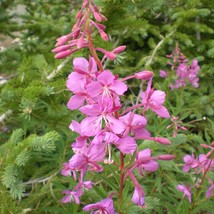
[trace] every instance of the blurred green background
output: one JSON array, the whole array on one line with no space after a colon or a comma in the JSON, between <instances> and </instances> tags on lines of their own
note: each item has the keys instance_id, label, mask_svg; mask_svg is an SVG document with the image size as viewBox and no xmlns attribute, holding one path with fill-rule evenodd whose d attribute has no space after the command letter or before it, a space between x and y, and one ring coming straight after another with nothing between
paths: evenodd
<instances>
[{"instance_id":1,"label":"blurred green background","mask_svg":"<svg viewBox=\"0 0 214 214\"><path fill-rule=\"evenodd\" d=\"M0 214L38 213L82 213L81 209L82 205L98 201L107 196L107 191L112 191L114 187L105 185L117 182L117 176L104 179L117 169L108 165L105 172L99 175L88 176L99 184L83 196L83 204L79 205L72 204L66 205L61 204L62 190L73 187L76 182L70 178L61 176L60 172L63 162L68 161L72 154L70 144L75 140L75 134L70 131L68 127L72 119L80 120L81 116L77 111L69 111L66 105L71 94L66 90L66 78L72 70L72 59L79 56L88 57L89 52L84 49L73 55L67 60L56 60L51 52L58 37L70 32L75 20L75 16L83 1L76 0L0 0L0 7L0 173ZM183 154L206 152L200 146L201 142L209 144L214 140L214 60L214 16L214 2L207 0L100 0L96 0L97 5L101 8L103 14L108 18L106 31L110 36L110 42L104 42L95 33L94 40L95 45L110 50L119 45L127 45L126 52L118 57L115 62L107 62L106 66L121 77L146 69L155 72L154 87L166 91L167 95L166 105L172 115L180 117L188 131L178 134L176 138L172 138L172 130L166 130L167 125L171 124L170 120L163 120L157 117L152 113L148 115L149 124L148 128L152 134L170 138L173 144L168 147L161 146L149 141L139 144L141 149L149 147L153 149L154 154L169 153L176 155L175 161L160 165L159 171L141 180L148 196L147 201L147 208L143 210L130 203L133 190L130 180L126 187L127 201L124 202L124 213L185 213L189 206L186 200L181 201L182 196L178 194L175 187L180 181L194 182L194 177L184 174L181 169ZM159 70L165 70L171 72L166 55L172 53L176 44L178 43L184 55L190 60L197 59L201 68L199 72L199 89L189 86L172 91L169 87L171 79L163 79L159 77ZM137 97L140 85L140 81L131 81L127 97L122 98L126 105L130 105ZM213 198L199 203L195 209L194 213L209 213L213 205Z\"/></svg>"}]
</instances>

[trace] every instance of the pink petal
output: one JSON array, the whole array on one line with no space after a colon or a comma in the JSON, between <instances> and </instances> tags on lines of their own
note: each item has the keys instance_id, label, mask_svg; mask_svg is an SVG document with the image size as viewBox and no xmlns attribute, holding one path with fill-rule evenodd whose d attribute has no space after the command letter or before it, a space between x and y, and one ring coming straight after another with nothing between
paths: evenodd
<instances>
[{"instance_id":1,"label":"pink petal","mask_svg":"<svg viewBox=\"0 0 214 214\"><path fill-rule=\"evenodd\" d=\"M77 109L83 105L85 98L84 96L75 95L73 96L69 99L69 101L67 105L68 108L72 110Z\"/></svg>"},{"instance_id":2,"label":"pink petal","mask_svg":"<svg viewBox=\"0 0 214 214\"><path fill-rule=\"evenodd\" d=\"M86 91L84 89L85 84L85 80L83 76L84 75L81 75L76 72L72 72L69 76L66 84L68 89L74 93Z\"/></svg>"},{"instance_id":3,"label":"pink petal","mask_svg":"<svg viewBox=\"0 0 214 214\"><path fill-rule=\"evenodd\" d=\"M109 87L109 89L113 90L115 92L119 95L123 95L126 90L127 92L127 85L121 81L117 80L113 81L113 82Z\"/></svg>"},{"instance_id":4,"label":"pink petal","mask_svg":"<svg viewBox=\"0 0 214 214\"><path fill-rule=\"evenodd\" d=\"M138 128L133 130L135 139L146 139L150 138L151 134L150 136L150 132L143 128Z\"/></svg>"},{"instance_id":5,"label":"pink petal","mask_svg":"<svg viewBox=\"0 0 214 214\"><path fill-rule=\"evenodd\" d=\"M151 155L151 150L149 149L145 149L143 150L138 153L138 159L141 160L146 160L150 159Z\"/></svg>"},{"instance_id":6,"label":"pink petal","mask_svg":"<svg viewBox=\"0 0 214 214\"><path fill-rule=\"evenodd\" d=\"M111 73L113 72L104 70L97 78L97 80L105 85L107 85L112 84L112 83L115 78L115 76Z\"/></svg>"},{"instance_id":7,"label":"pink petal","mask_svg":"<svg viewBox=\"0 0 214 214\"><path fill-rule=\"evenodd\" d=\"M149 172L153 172L158 170L158 163L156 161L150 160L152 161L147 162L149 163L143 164L143 166L145 170L145 171Z\"/></svg>"},{"instance_id":8,"label":"pink petal","mask_svg":"<svg viewBox=\"0 0 214 214\"><path fill-rule=\"evenodd\" d=\"M91 83L86 86L86 90L88 94L92 97L96 97L97 96L101 93L102 93L103 87L99 82L93 82Z\"/></svg>"},{"instance_id":9,"label":"pink petal","mask_svg":"<svg viewBox=\"0 0 214 214\"><path fill-rule=\"evenodd\" d=\"M124 125L121 121L117 119L112 116L108 115L109 116L106 116L108 123L109 124L107 124L110 129L110 130L116 134L121 134L125 129Z\"/></svg>"},{"instance_id":10,"label":"pink petal","mask_svg":"<svg viewBox=\"0 0 214 214\"><path fill-rule=\"evenodd\" d=\"M96 104L94 105L88 105L84 106L79 109L83 114L90 116L97 116L101 114L100 110L100 106Z\"/></svg>"},{"instance_id":11,"label":"pink petal","mask_svg":"<svg viewBox=\"0 0 214 214\"><path fill-rule=\"evenodd\" d=\"M100 117L86 117L81 123L81 131L82 135L89 136L94 136L98 134L100 132L102 127L101 126L101 122L102 118Z\"/></svg>"},{"instance_id":12,"label":"pink petal","mask_svg":"<svg viewBox=\"0 0 214 214\"><path fill-rule=\"evenodd\" d=\"M134 138L130 137L131 136L127 136L120 139L120 140L115 143L114 143L122 153L127 154L133 154L135 151L137 146L135 141Z\"/></svg>"},{"instance_id":13,"label":"pink petal","mask_svg":"<svg viewBox=\"0 0 214 214\"><path fill-rule=\"evenodd\" d=\"M155 105L161 106L161 104L162 106L165 100L165 96L166 96L165 92L159 90L155 90L151 96L150 99L150 101L155 103Z\"/></svg>"},{"instance_id":14,"label":"pink petal","mask_svg":"<svg viewBox=\"0 0 214 214\"><path fill-rule=\"evenodd\" d=\"M90 161L99 161L99 162L103 161L104 158L106 154L105 144L99 143L101 144L92 144L87 151L87 156L88 156Z\"/></svg>"},{"instance_id":15,"label":"pink petal","mask_svg":"<svg viewBox=\"0 0 214 214\"><path fill-rule=\"evenodd\" d=\"M89 64L87 60L84 58L76 58L73 60L74 70L75 71L82 74L87 73L88 73L88 68Z\"/></svg>"},{"instance_id":16,"label":"pink petal","mask_svg":"<svg viewBox=\"0 0 214 214\"><path fill-rule=\"evenodd\" d=\"M152 108L153 111L159 116L165 118L170 118L170 115L168 111L164 106L161 106L157 108Z\"/></svg>"}]
</instances>

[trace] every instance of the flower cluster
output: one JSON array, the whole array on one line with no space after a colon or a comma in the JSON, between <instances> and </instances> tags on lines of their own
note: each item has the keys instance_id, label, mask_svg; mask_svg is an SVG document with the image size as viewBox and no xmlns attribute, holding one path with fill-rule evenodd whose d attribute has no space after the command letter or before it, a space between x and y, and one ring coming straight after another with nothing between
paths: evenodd
<instances>
[{"instance_id":1,"label":"flower cluster","mask_svg":"<svg viewBox=\"0 0 214 214\"><path fill-rule=\"evenodd\" d=\"M175 83L170 84L171 89L177 89L181 87L185 87L189 82L193 87L198 88L199 86L199 79L197 76L200 69L198 62L195 58L190 65L188 65L188 61L187 59L181 51L178 45L179 44L177 44L175 49L172 54L166 56L171 59L172 59L172 62L167 63L171 65L172 72L173 71L175 71L176 75L175 76ZM169 75L168 74L166 71L160 70L160 77L165 78Z\"/></svg>"},{"instance_id":2,"label":"flower cluster","mask_svg":"<svg viewBox=\"0 0 214 214\"><path fill-rule=\"evenodd\" d=\"M65 176L73 176L76 180L79 173L78 184L73 190L67 190L62 193L67 195L63 198L62 202L66 203L72 201L79 203L79 198L83 193L83 189L90 189L93 183L90 181L84 181L85 172L92 171L100 172L104 170L100 162L111 164L115 162L112 159L112 147L116 148L124 155L133 155L136 151L136 156L135 160L130 166L126 168L126 173L123 180L130 176L135 186L135 191L133 197L133 202L142 206L144 205L144 194L142 188L133 175L132 171L137 168L143 176L143 171L152 172L158 170L158 164L155 160L170 160L175 157L171 155L161 155L157 157L151 157L151 151L149 148L139 152L138 153L136 139L151 139L155 141L166 145L171 143L168 139L159 137L152 137L146 128L147 120L144 112L150 109L158 115L162 117L168 118L169 114L167 110L163 105L165 98L165 92L151 88L152 81L152 77L150 77L146 91L141 93L142 99L142 103L124 110L119 114L122 109L120 98L127 90L127 85L110 71L106 70L99 72L95 61L91 56L88 61L83 58L75 58L73 62L74 70L68 77L67 86L70 91L74 94L68 102L68 108L72 110L77 109L86 117L79 123L73 120L70 126L71 130L79 134L72 146L72 148L75 153L68 163L64 163L64 167L61 173ZM132 76L148 80L148 71L143 71ZM135 108L142 108L143 116L132 112ZM127 79L131 79L130 75Z\"/></svg>"},{"instance_id":3,"label":"flower cluster","mask_svg":"<svg viewBox=\"0 0 214 214\"><path fill-rule=\"evenodd\" d=\"M121 201L125 179L131 179L135 187L132 199L133 203L141 207L145 207L145 193L135 177L135 172L137 169L142 176L147 172L155 172L158 168L158 164L157 160L172 160L175 156L168 154L152 157L150 148L139 151L136 140L141 139L148 139L166 145L171 143L167 138L159 137L152 137L150 133L146 128L147 123L146 112L150 109L160 117L166 118L170 117L168 110L163 106L166 94L160 90L155 90L152 86L153 71L142 71L122 79L115 75L108 69L103 69L102 64L106 58L114 60L117 54L125 50L125 46L120 46L110 52L104 50L100 48L95 48L92 41L92 30L94 26L105 41L109 38L104 32L105 26L97 23L106 20L92 0L83 0L83 4L81 9L76 16L77 22L69 35L63 36L57 40L56 47L53 52L57 53L55 57L59 59L66 57L78 49L88 47L91 53L88 60L82 57L73 59L73 72L68 76L67 87L73 94L67 105L70 110L78 109L85 118L80 122L73 120L69 127L72 131L77 133L78 136L72 146L74 154L67 163L63 163L62 175L67 176L72 176L79 183L71 190L63 190L65 195L61 202L66 203L73 202L79 204L84 191L92 188L95 184L89 180L85 180L85 175L90 172L103 172L105 164L114 164L118 166L118 170L120 174L120 187L118 187L118 197ZM145 91L141 92L141 103L127 108L123 107L121 100L128 88L126 81L134 78L143 81L148 84ZM97 203L85 206L83 210L93 213L107 213L112 214L116 213L113 205L112 194L105 199ZM111 154L116 151L120 153L120 163L114 161ZM135 156L131 163L125 163L125 155ZM95 51L100 51L104 53L104 58L100 61ZM93 14L95 21L92 20L90 14ZM134 113L137 109L141 114Z\"/></svg>"},{"instance_id":4,"label":"flower cluster","mask_svg":"<svg viewBox=\"0 0 214 214\"><path fill-rule=\"evenodd\" d=\"M194 157L194 154L190 155L185 155L183 159L185 163L183 167L183 171L187 173L191 170L194 171L191 173L203 175L197 180L199 181L196 180L195 184L191 186L179 185L177 186L177 190L178 190L184 193L190 203L192 202L191 195L192 197L192 192L191 190L195 187L197 190L199 192L206 178L207 178L208 183L210 184L207 189L206 196L207 198L211 197L214 193L214 183L211 179L207 177L208 171L210 171L214 169L214 160L211 156L214 150L214 142L209 146L203 143L201 146L210 150L206 155L201 153L198 157Z\"/></svg>"}]
</instances>

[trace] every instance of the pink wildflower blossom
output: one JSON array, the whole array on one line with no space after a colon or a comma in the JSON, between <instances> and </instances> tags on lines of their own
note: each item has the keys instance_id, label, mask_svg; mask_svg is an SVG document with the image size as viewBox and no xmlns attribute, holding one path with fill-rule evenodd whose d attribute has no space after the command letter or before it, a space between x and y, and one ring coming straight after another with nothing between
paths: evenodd
<instances>
[{"instance_id":1,"label":"pink wildflower blossom","mask_svg":"<svg viewBox=\"0 0 214 214\"><path fill-rule=\"evenodd\" d=\"M140 115L135 114L131 112L130 112L125 115L119 118L124 124L125 126L125 130L123 134L123 136L125 136L129 134L129 133L133 133L135 139L144 139L150 137L150 134L145 128L147 122L146 118Z\"/></svg>"},{"instance_id":2,"label":"pink wildflower blossom","mask_svg":"<svg viewBox=\"0 0 214 214\"><path fill-rule=\"evenodd\" d=\"M139 185L135 187L134 193L132 197L132 202L138 206L144 207L145 205L145 195L143 190L141 186Z\"/></svg>"},{"instance_id":3,"label":"pink wildflower blossom","mask_svg":"<svg viewBox=\"0 0 214 214\"><path fill-rule=\"evenodd\" d=\"M195 168L199 166L198 161L198 160L194 158L194 154L190 155L185 155L183 159L186 164L183 166L183 170L184 172L188 172L191 168Z\"/></svg>"},{"instance_id":4,"label":"pink wildflower blossom","mask_svg":"<svg viewBox=\"0 0 214 214\"><path fill-rule=\"evenodd\" d=\"M206 197L208 198L212 197L212 196L214 193L214 182L210 179L208 179L209 183L211 184L208 188L207 192L206 193Z\"/></svg>"},{"instance_id":5,"label":"pink wildflower blossom","mask_svg":"<svg viewBox=\"0 0 214 214\"><path fill-rule=\"evenodd\" d=\"M61 202L64 203L68 203L75 202L76 204L80 204L80 198L79 198L82 194L82 190L74 191L68 190L64 190L62 193L66 195L62 198Z\"/></svg>"},{"instance_id":6,"label":"pink wildflower blossom","mask_svg":"<svg viewBox=\"0 0 214 214\"><path fill-rule=\"evenodd\" d=\"M86 205L83 209L84 211L88 211L92 210L91 214L116 214L115 210L114 212L113 200L111 198L107 198L105 199L100 201L100 202L93 204Z\"/></svg>"},{"instance_id":7,"label":"pink wildflower blossom","mask_svg":"<svg viewBox=\"0 0 214 214\"><path fill-rule=\"evenodd\" d=\"M147 172L152 172L157 171L158 167L158 163L154 160L152 160L151 154L151 150L149 149L145 149L136 154L136 158L134 164L135 165L131 168L138 168L139 171L142 176L143 176L143 169Z\"/></svg>"},{"instance_id":8,"label":"pink wildflower blossom","mask_svg":"<svg viewBox=\"0 0 214 214\"><path fill-rule=\"evenodd\" d=\"M191 189L188 187L184 185L178 185L177 188L177 190L183 192L185 198L186 197L187 197L190 204L191 202Z\"/></svg>"},{"instance_id":9,"label":"pink wildflower blossom","mask_svg":"<svg viewBox=\"0 0 214 214\"><path fill-rule=\"evenodd\" d=\"M103 99L98 101L100 103L92 105L87 105L83 107L79 108L81 112L87 115L87 116L81 123L81 131L83 135L90 136L94 136L98 134L101 130L102 129L102 125L103 119L107 128L111 131L116 134L119 134L123 132L125 128L122 122L114 117L112 113L116 111L111 98L107 97Z\"/></svg>"},{"instance_id":10,"label":"pink wildflower blossom","mask_svg":"<svg viewBox=\"0 0 214 214\"><path fill-rule=\"evenodd\" d=\"M110 72L112 71L104 71L98 75L97 80L96 82L93 82L87 85L86 89L87 89L88 94L92 97L98 96L98 95L102 94L102 96L105 96L112 97L112 93L119 95L123 95L123 94L127 89L127 88L126 84L121 81L117 80L115 76Z\"/></svg>"},{"instance_id":11,"label":"pink wildflower blossom","mask_svg":"<svg viewBox=\"0 0 214 214\"><path fill-rule=\"evenodd\" d=\"M166 96L165 92L158 90L154 90L152 87L151 89L152 79L150 79L146 90L144 93L143 91L141 95L142 97L142 103L144 106L144 111L145 111L150 108L153 111L158 115L161 117L168 118L170 117L168 110L163 106L163 104L165 100L165 96Z\"/></svg>"}]
</instances>

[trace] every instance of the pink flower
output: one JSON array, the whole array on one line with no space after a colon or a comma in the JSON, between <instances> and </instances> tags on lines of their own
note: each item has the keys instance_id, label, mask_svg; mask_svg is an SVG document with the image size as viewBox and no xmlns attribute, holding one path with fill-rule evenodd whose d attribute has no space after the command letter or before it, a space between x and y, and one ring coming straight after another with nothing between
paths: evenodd
<instances>
[{"instance_id":1,"label":"pink flower","mask_svg":"<svg viewBox=\"0 0 214 214\"><path fill-rule=\"evenodd\" d=\"M134 193L132 197L132 202L138 206L144 207L145 205L145 195L143 190L141 186L139 185L138 184L135 188Z\"/></svg>"},{"instance_id":2,"label":"pink flower","mask_svg":"<svg viewBox=\"0 0 214 214\"><path fill-rule=\"evenodd\" d=\"M123 132L125 128L122 122L114 117L112 114L117 109L114 109L112 99L106 97L105 99L97 101L100 103L92 105L87 105L83 107L80 108L80 111L88 116L81 123L81 132L83 135L90 136L94 136L98 134L101 130L103 121L105 122L106 128L107 128L111 131L116 134L119 134Z\"/></svg>"},{"instance_id":3,"label":"pink flower","mask_svg":"<svg viewBox=\"0 0 214 214\"><path fill-rule=\"evenodd\" d=\"M209 186L207 191L206 194L207 199L208 198L212 197L212 196L214 193L214 182L210 179L208 180L211 185Z\"/></svg>"},{"instance_id":4,"label":"pink flower","mask_svg":"<svg viewBox=\"0 0 214 214\"><path fill-rule=\"evenodd\" d=\"M177 188L177 190L183 192L184 193L184 197L187 197L190 204L191 202L191 189L188 187L184 185L178 185Z\"/></svg>"},{"instance_id":5,"label":"pink flower","mask_svg":"<svg viewBox=\"0 0 214 214\"><path fill-rule=\"evenodd\" d=\"M214 160L207 158L207 156L203 154L200 154L199 157L199 162L201 171L203 172L214 169Z\"/></svg>"},{"instance_id":6,"label":"pink flower","mask_svg":"<svg viewBox=\"0 0 214 214\"><path fill-rule=\"evenodd\" d=\"M189 168L194 168L198 167L199 163L198 165L198 159L197 161L194 157L194 154L190 155L185 155L183 159L186 164L183 166L183 171L185 172L187 172L191 169Z\"/></svg>"},{"instance_id":7,"label":"pink flower","mask_svg":"<svg viewBox=\"0 0 214 214\"><path fill-rule=\"evenodd\" d=\"M144 111L145 111L150 108L153 111L158 115L161 117L165 118L169 118L170 116L168 110L163 106L162 106L165 100L165 96L166 96L165 92L159 90L155 90L152 88L151 87L152 81L152 77L149 81L146 91L141 93L142 99L142 103L144 106Z\"/></svg>"},{"instance_id":8,"label":"pink flower","mask_svg":"<svg viewBox=\"0 0 214 214\"><path fill-rule=\"evenodd\" d=\"M94 171L98 171L98 172L102 171L102 166L96 163L98 162L102 162L104 159L106 153L104 144L93 144L88 147L89 148L82 149L82 153L78 153L73 155L71 159L69 160L69 164L70 168L74 171L83 171L83 172L91 170Z\"/></svg>"},{"instance_id":9,"label":"pink flower","mask_svg":"<svg viewBox=\"0 0 214 214\"><path fill-rule=\"evenodd\" d=\"M95 97L101 94L102 94L102 96L112 97L112 93L119 95L123 95L123 94L127 89L127 88L126 84L121 81L116 79L116 77L110 72L112 71L103 71L97 78L98 81L88 84L86 88L88 93L91 97Z\"/></svg>"},{"instance_id":10,"label":"pink flower","mask_svg":"<svg viewBox=\"0 0 214 214\"><path fill-rule=\"evenodd\" d=\"M125 126L126 127L124 132L123 135L124 136L128 135L129 133L133 133L136 140L137 139L144 139L150 137L150 134L145 128L147 122L146 118L140 115L130 112L125 115L119 118L124 124Z\"/></svg>"},{"instance_id":11,"label":"pink flower","mask_svg":"<svg viewBox=\"0 0 214 214\"><path fill-rule=\"evenodd\" d=\"M134 166L131 168L138 168L139 171L142 176L143 176L143 169L147 172L152 172L157 171L158 167L158 163L156 161L152 160L151 155L151 150L149 149L145 149L136 154L136 159L134 163Z\"/></svg>"},{"instance_id":12,"label":"pink flower","mask_svg":"<svg viewBox=\"0 0 214 214\"><path fill-rule=\"evenodd\" d=\"M137 145L134 139L135 138L129 137L131 136L127 136L122 138L121 138L116 142L114 143L121 152L125 154L132 154L132 156L137 147Z\"/></svg>"},{"instance_id":13,"label":"pink flower","mask_svg":"<svg viewBox=\"0 0 214 214\"><path fill-rule=\"evenodd\" d=\"M63 203L68 203L75 202L76 204L80 204L80 200L79 198L82 194L82 190L74 191L69 190L65 190L61 193L65 194L65 195L61 201Z\"/></svg>"},{"instance_id":14,"label":"pink flower","mask_svg":"<svg viewBox=\"0 0 214 214\"><path fill-rule=\"evenodd\" d=\"M105 199L100 201L100 202L93 204L86 205L83 209L85 211L87 211L94 210L90 213L93 214L116 214L115 210L114 212L113 200L111 198L107 198Z\"/></svg>"}]
</instances>

